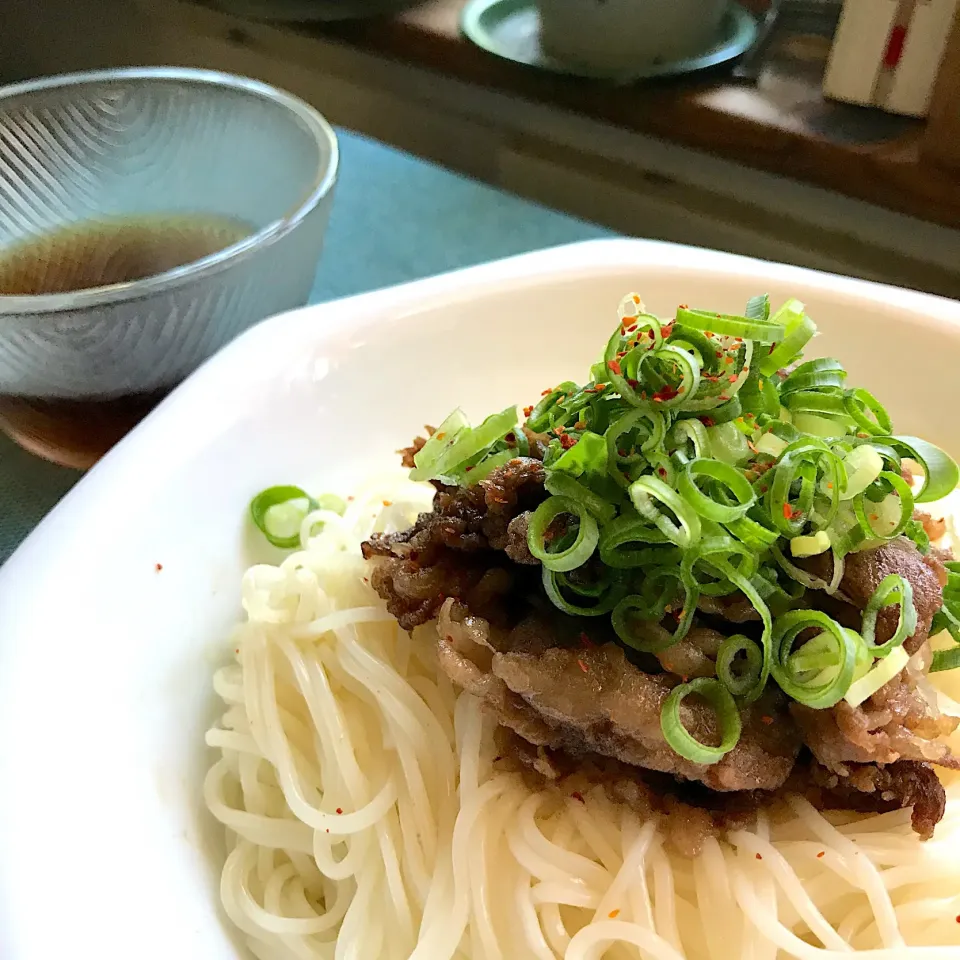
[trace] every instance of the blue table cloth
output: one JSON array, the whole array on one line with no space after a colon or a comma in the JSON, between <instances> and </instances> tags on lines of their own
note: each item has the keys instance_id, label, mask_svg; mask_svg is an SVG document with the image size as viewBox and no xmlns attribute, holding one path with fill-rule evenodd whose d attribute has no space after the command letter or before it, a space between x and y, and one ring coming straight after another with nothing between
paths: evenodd
<instances>
[{"instance_id":1,"label":"blue table cloth","mask_svg":"<svg viewBox=\"0 0 960 960\"><path fill-rule=\"evenodd\" d=\"M341 173L324 252L310 302L321 302L541 248L608 236L608 231L491 188L349 132L339 131L341 147ZM30 531L78 480L82 474L36 459L0 435L0 564L8 557Z\"/></svg>"}]
</instances>

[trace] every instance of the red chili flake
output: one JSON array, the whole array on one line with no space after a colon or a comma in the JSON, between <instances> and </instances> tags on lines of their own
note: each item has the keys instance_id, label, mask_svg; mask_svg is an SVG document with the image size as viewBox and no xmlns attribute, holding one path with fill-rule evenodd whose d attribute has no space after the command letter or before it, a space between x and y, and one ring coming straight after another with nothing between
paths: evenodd
<instances>
[{"instance_id":1,"label":"red chili flake","mask_svg":"<svg viewBox=\"0 0 960 960\"><path fill-rule=\"evenodd\" d=\"M578 659L577 662L581 670L585 673L589 673L589 668L585 662L581 659Z\"/></svg>"},{"instance_id":2,"label":"red chili flake","mask_svg":"<svg viewBox=\"0 0 960 960\"><path fill-rule=\"evenodd\" d=\"M553 392L552 388L548 388L542 391L541 392L541 396L547 396Z\"/></svg>"},{"instance_id":3,"label":"red chili flake","mask_svg":"<svg viewBox=\"0 0 960 960\"><path fill-rule=\"evenodd\" d=\"M639 305L641 304L641 300L639 296L637 294L633 294L631 298L635 304Z\"/></svg>"},{"instance_id":4,"label":"red chili flake","mask_svg":"<svg viewBox=\"0 0 960 960\"><path fill-rule=\"evenodd\" d=\"M235 648L235 654L239 654L240 651L239 648Z\"/></svg>"},{"instance_id":5,"label":"red chili flake","mask_svg":"<svg viewBox=\"0 0 960 960\"><path fill-rule=\"evenodd\" d=\"M673 399L678 396L680 392L677 388L670 384L666 384L660 390L653 394L653 400L659 402L667 401Z\"/></svg>"},{"instance_id":6,"label":"red chili flake","mask_svg":"<svg viewBox=\"0 0 960 960\"><path fill-rule=\"evenodd\" d=\"M740 337L734 337L734 341L737 343L741 343L742 342L742 338Z\"/></svg>"},{"instance_id":7,"label":"red chili flake","mask_svg":"<svg viewBox=\"0 0 960 960\"><path fill-rule=\"evenodd\" d=\"M619 362L615 360L607 361L607 367L616 375L621 375L621 368Z\"/></svg>"},{"instance_id":8,"label":"red chili flake","mask_svg":"<svg viewBox=\"0 0 960 960\"><path fill-rule=\"evenodd\" d=\"M628 455L626 450L625 450L621 448L617 452L619 457L624 458Z\"/></svg>"},{"instance_id":9,"label":"red chili flake","mask_svg":"<svg viewBox=\"0 0 960 960\"><path fill-rule=\"evenodd\" d=\"M877 513L873 513L868 516L871 521L875 521L879 519Z\"/></svg>"},{"instance_id":10,"label":"red chili flake","mask_svg":"<svg viewBox=\"0 0 960 960\"><path fill-rule=\"evenodd\" d=\"M164 566L160 563L155 563L155 568L156 572L158 572L162 571L163 567Z\"/></svg>"},{"instance_id":11,"label":"red chili flake","mask_svg":"<svg viewBox=\"0 0 960 960\"><path fill-rule=\"evenodd\" d=\"M611 919L616 919L620 913L620 909L614 909L609 912L608 917Z\"/></svg>"},{"instance_id":12,"label":"red chili flake","mask_svg":"<svg viewBox=\"0 0 960 960\"><path fill-rule=\"evenodd\" d=\"M816 854L817 858L823 858L825 855L825 851L821 851ZM960 917L958 917L958 922L960 922Z\"/></svg>"},{"instance_id":13,"label":"red chili flake","mask_svg":"<svg viewBox=\"0 0 960 960\"><path fill-rule=\"evenodd\" d=\"M581 803L586 803L582 795L579 791L575 791L570 794L571 798L576 800Z\"/></svg>"},{"instance_id":14,"label":"red chili flake","mask_svg":"<svg viewBox=\"0 0 960 960\"><path fill-rule=\"evenodd\" d=\"M328 835L330 832L329 827L328 829L327 827L325 831Z\"/></svg>"},{"instance_id":15,"label":"red chili flake","mask_svg":"<svg viewBox=\"0 0 960 960\"><path fill-rule=\"evenodd\" d=\"M749 366L744 366L742 369L742 373L745 374L749 374L750 370Z\"/></svg>"},{"instance_id":16,"label":"red chili flake","mask_svg":"<svg viewBox=\"0 0 960 960\"><path fill-rule=\"evenodd\" d=\"M470 465L464 468L465 472L469 472L473 470L475 467L475 465Z\"/></svg>"},{"instance_id":17,"label":"red chili flake","mask_svg":"<svg viewBox=\"0 0 960 960\"><path fill-rule=\"evenodd\" d=\"M773 724L774 718L765 714L761 719L764 724L769 725Z\"/></svg>"},{"instance_id":18,"label":"red chili flake","mask_svg":"<svg viewBox=\"0 0 960 960\"><path fill-rule=\"evenodd\" d=\"M336 807L336 814L341 815L342 815L343 811L342 808L338 807L337 809Z\"/></svg>"},{"instance_id":19,"label":"red chili flake","mask_svg":"<svg viewBox=\"0 0 960 960\"><path fill-rule=\"evenodd\" d=\"M793 519L794 513L793 509L790 504L785 502L782 509L783 517L788 520Z\"/></svg>"},{"instance_id":20,"label":"red chili flake","mask_svg":"<svg viewBox=\"0 0 960 960\"><path fill-rule=\"evenodd\" d=\"M728 355L724 358L724 362L727 364L731 364L734 362L734 358L732 356Z\"/></svg>"},{"instance_id":21,"label":"red chili flake","mask_svg":"<svg viewBox=\"0 0 960 960\"><path fill-rule=\"evenodd\" d=\"M671 335L673 330L674 324L671 323L666 325L661 328L661 336L665 339Z\"/></svg>"},{"instance_id":22,"label":"red chili flake","mask_svg":"<svg viewBox=\"0 0 960 960\"><path fill-rule=\"evenodd\" d=\"M596 647L596 645L589 637L585 632L581 632L579 636L579 640L582 646L587 649L591 649Z\"/></svg>"},{"instance_id":23,"label":"red chili flake","mask_svg":"<svg viewBox=\"0 0 960 960\"><path fill-rule=\"evenodd\" d=\"M761 854L757 852L755 856L757 860L762 860L763 858Z\"/></svg>"},{"instance_id":24,"label":"red chili flake","mask_svg":"<svg viewBox=\"0 0 960 960\"><path fill-rule=\"evenodd\" d=\"M730 399L728 395L724 394L720 394L718 398L721 401L727 401Z\"/></svg>"},{"instance_id":25,"label":"red chili flake","mask_svg":"<svg viewBox=\"0 0 960 960\"><path fill-rule=\"evenodd\" d=\"M718 359L722 359L724 355L723 351L716 351L715 354Z\"/></svg>"},{"instance_id":26,"label":"red chili flake","mask_svg":"<svg viewBox=\"0 0 960 960\"><path fill-rule=\"evenodd\" d=\"M706 416L699 418L702 424L707 427L711 427L715 425L715 421L710 416Z\"/></svg>"},{"instance_id":27,"label":"red chili flake","mask_svg":"<svg viewBox=\"0 0 960 960\"><path fill-rule=\"evenodd\" d=\"M636 389L639 385L639 381L635 380L637 379L628 378L627 383L631 388Z\"/></svg>"},{"instance_id":28,"label":"red chili flake","mask_svg":"<svg viewBox=\"0 0 960 960\"><path fill-rule=\"evenodd\" d=\"M680 304L678 308L679 309L689 309L689 308L688 304Z\"/></svg>"},{"instance_id":29,"label":"red chili flake","mask_svg":"<svg viewBox=\"0 0 960 960\"><path fill-rule=\"evenodd\" d=\"M441 440L445 438L446 434L445 432L441 432L437 434L436 435L436 439Z\"/></svg>"},{"instance_id":30,"label":"red chili flake","mask_svg":"<svg viewBox=\"0 0 960 960\"><path fill-rule=\"evenodd\" d=\"M768 355L773 353L774 349L775 349L777 345L775 342L770 345L768 352Z\"/></svg>"},{"instance_id":31,"label":"red chili flake","mask_svg":"<svg viewBox=\"0 0 960 960\"><path fill-rule=\"evenodd\" d=\"M563 425L559 425L552 430L558 437L565 433L566 429Z\"/></svg>"},{"instance_id":32,"label":"red chili flake","mask_svg":"<svg viewBox=\"0 0 960 960\"><path fill-rule=\"evenodd\" d=\"M577 443L577 439L567 434L563 434L560 438L561 447L565 450L569 449Z\"/></svg>"},{"instance_id":33,"label":"red chili flake","mask_svg":"<svg viewBox=\"0 0 960 960\"><path fill-rule=\"evenodd\" d=\"M582 420L578 420L574 425L574 429L582 430L586 428L586 423Z\"/></svg>"},{"instance_id":34,"label":"red chili flake","mask_svg":"<svg viewBox=\"0 0 960 960\"><path fill-rule=\"evenodd\" d=\"M505 442L511 445L516 443L516 436L511 430L504 438Z\"/></svg>"},{"instance_id":35,"label":"red chili flake","mask_svg":"<svg viewBox=\"0 0 960 960\"><path fill-rule=\"evenodd\" d=\"M768 489L768 487L766 486L764 486L760 488L760 492L762 493L766 493Z\"/></svg>"},{"instance_id":36,"label":"red chili flake","mask_svg":"<svg viewBox=\"0 0 960 960\"><path fill-rule=\"evenodd\" d=\"M957 915L957 916L955 919L957 923L960 923L960 915Z\"/></svg>"},{"instance_id":37,"label":"red chili flake","mask_svg":"<svg viewBox=\"0 0 960 960\"><path fill-rule=\"evenodd\" d=\"M625 329L625 333L630 333L634 332L637 328L637 324L635 323Z\"/></svg>"},{"instance_id":38,"label":"red chili flake","mask_svg":"<svg viewBox=\"0 0 960 960\"><path fill-rule=\"evenodd\" d=\"M533 405L523 407L523 413L525 418L529 418L532 414L534 407Z\"/></svg>"},{"instance_id":39,"label":"red chili flake","mask_svg":"<svg viewBox=\"0 0 960 960\"><path fill-rule=\"evenodd\" d=\"M348 502L350 502L354 501L355 497L352 495L348 495L347 498L346 498Z\"/></svg>"},{"instance_id":40,"label":"red chili flake","mask_svg":"<svg viewBox=\"0 0 960 960\"><path fill-rule=\"evenodd\" d=\"M733 383L735 383L738 378L736 374L732 374L728 376L728 382Z\"/></svg>"},{"instance_id":41,"label":"red chili flake","mask_svg":"<svg viewBox=\"0 0 960 960\"><path fill-rule=\"evenodd\" d=\"M711 339L714 337L714 333L709 331L705 331L705 335L706 337Z\"/></svg>"},{"instance_id":42,"label":"red chili flake","mask_svg":"<svg viewBox=\"0 0 960 960\"><path fill-rule=\"evenodd\" d=\"M681 675L681 679L683 683L687 683L689 680L689 676L687 675Z\"/></svg>"},{"instance_id":43,"label":"red chili flake","mask_svg":"<svg viewBox=\"0 0 960 960\"><path fill-rule=\"evenodd\" d=\"M662 477L666 477L667 473L666 469L662 466L660 466L657 471L660 476Z\"/></svg>"},{"instance_id":44,"label":"red chili flake","mask_svg":"<svg viewBox=\"0 0 960 960\"><path fill-rule=\"evenodd\" d=\"M499 755L495 757L494 757L492 762L495 763L500 761L504 758L500 755Z\"/></svg>"},{"instance_id":45,"label":"red chili flake","mask_svg":"<svg viewBox=\"0 0 960 960\"><path fill-rule=\"evenodd\" d=\"M392 501L388 500L383 500L382 502L384 507L388 507L392 506Z\"/></svg>"},{"instance_id":46,"label":"red chili flake","mask_svg":"<svg viewBox=\"0 0 960 960\"><path fill-rule=\"evenodd\" d=\"M655 339L655 333L653 329L652 328L647 330L647 336L650 340Z\"/></svg>"}]
</instances>

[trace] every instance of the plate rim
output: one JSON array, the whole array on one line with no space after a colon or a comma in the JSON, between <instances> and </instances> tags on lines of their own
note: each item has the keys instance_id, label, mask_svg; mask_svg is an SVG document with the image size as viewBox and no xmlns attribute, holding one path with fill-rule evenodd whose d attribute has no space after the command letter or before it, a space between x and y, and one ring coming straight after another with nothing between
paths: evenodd
<instances>
[{"instance_id":1,"label":"plate rim","mask_svg":"<svg viewBox=\"0 0 960 960\"><path fill-rule=\"evenodd\" d=\"M86 500L94 500L102 488L109 489L113 474L135 467L138 457L149 456L154 440L185 416L194 416L193 398L211 397L218 386L228 395L238 393L232 371L245 366L246 358L261 355L261 344L282 342L291 358L306 344L316 346L364 326L402 324L408 315L477 296L493 281L506 291L540 285L553 276L593 275L634 265L637 261L660 264L666 270L683 276L693 270L706 273L748 273L759 279L816 286L857 301L868 295L912 311L924 311L925 322L940 328L944 334L960 335L960 301L901 287L733 253L650 239L628 238L599 238L533 251L313 305L308 305L262 320L239 335L198 368L84 476L36 526L0 568L0 607L8 599L10 581L16 581L48 536ZM387 322L381 318L384 302L389 302L393 317ZM265 378L281 374L272 368L263 370Z\"/></svg>"},{"instance_id":2,"label":"plate rim","mask_svg":"<svg viewBox=\"0 0 960 960\"><path fill-rule=\"evenodd\" d=\"M613 71L609 72L565 64L545 54L538 60L512 55L503 45L496 43L482 23L484 16L498 6L511 7L515 13L521 8L533 8L536 12L536 0L469 0L460 15L460 28L463 35L476 46L501 59L535 70L551 74L611 82L620 85L629 85L645 80L687 75L729 62L744 54L756 40L759 28L757 18L738 0L727 0L727 8L722 16L735 19L733 36L713 49L694 56L677 59L628 71Z\"/></svg>"}]
</instances>

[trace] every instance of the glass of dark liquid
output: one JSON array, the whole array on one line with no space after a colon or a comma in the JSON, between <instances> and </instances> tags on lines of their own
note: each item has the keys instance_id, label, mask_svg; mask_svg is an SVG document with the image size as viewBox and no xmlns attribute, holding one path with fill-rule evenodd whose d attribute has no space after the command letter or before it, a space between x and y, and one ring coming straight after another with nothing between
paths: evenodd
<instances>
[{"instance_id":1,"label":"glass of dark liquid","mask_svg":"<svg viewBox=\"0 0 960 960\"><path fill-rule=\"evenodd\" d=\"M256 81L213 72L171 68L134 68L48 78L0 89L0 428L29 450L54 461L83 469L92 465L205 360L254 322L308 302L325 233L338 165L336 136L320 115L301 100Z\"/></svg>"},{"instance_id":2,"label":"glass of dark liquid","mask_svg":"<svg viewBox=\"0 0 960 960\"><path fill-rule=\"evenodd\" d=\"M211 255L251 235L253 226L240 220L215 215L190 214L131 217L82 222L13 245L0 252L0 298L72 293L134 282L162 274ZM149 413L169 391L173 384L147 392L135 391L115 397L72 399L0 395L0 428L29 451L64 465L86 470Z\"/></svg>"}]
</instances>

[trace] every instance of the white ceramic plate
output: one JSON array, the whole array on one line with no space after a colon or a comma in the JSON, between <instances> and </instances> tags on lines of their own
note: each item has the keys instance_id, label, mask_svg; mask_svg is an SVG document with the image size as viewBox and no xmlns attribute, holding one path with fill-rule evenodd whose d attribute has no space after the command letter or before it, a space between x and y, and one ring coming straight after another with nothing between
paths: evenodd
<instances>
[{"instance_id":1,"label":"white ceramic plate","mask_svg":"<svg viewBox=\"0 0 960 960\"><path fill-rule=\"evenodd\" d=\"M637 289L655 312L669 313L679 301L725 311L741 310L749 295L769 290L774 300L802 297L823 332L814 352L838 355L856 381L874 390L895 416L896 426L960 452L955 376L960 363L960 304L902 290L706 251L645 241L602 241L548 251L281 316L252 329L209 362L88 475L0 571L0 958L22 960L91 956L101 960L227 960L240 952L217 908L220 830L203 812L199 787L208 760L201 736L215 709L209 680L227 628L237 615L239 576L252 557L244 511L252 493L272 483L295 482L315 490L348 489L351 479L388 462L424 421L434 422L460 402L472 417L537 396L542 387L583 373L610 329L621 294Z\"/></svg>"}]
</instances>

